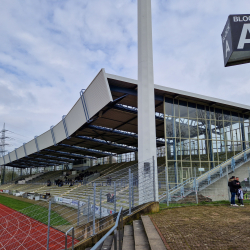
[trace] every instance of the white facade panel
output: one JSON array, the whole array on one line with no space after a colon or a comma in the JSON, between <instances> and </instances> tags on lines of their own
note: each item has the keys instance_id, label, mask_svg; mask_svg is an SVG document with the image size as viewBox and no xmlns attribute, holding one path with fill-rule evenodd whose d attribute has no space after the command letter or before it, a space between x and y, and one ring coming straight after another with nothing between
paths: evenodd
<instances>
[{"instance_id":1,"label":"white facade panel","mask_svg":"<svg viewBox=\"0 0 250 250\"><path fill-rule=\"evenodd\" d=\"M45 133L38 137L37 136L37 141L39 146L39 150L41 150L51 146L54 145L52 137L51 130L50 130L46 132Z\"/></svg>"},{"instance_id":2,"label":"white facade panel","mask_svg":"<svg viewBox=\"0 0 250 250\"><path fill-rule=\"evenodd\" d=\"M10 157L11 161L15 161L16 159L15 152L13 150L10 154Z\"/></svg>"},{"instance_id":3,"label":"white facade panel","mask_svg":"<svg viewBox=\"0 0 250 250\"><path fill-rule=\"evenodd\" d=\"M55 137L56 142L58 143L65 139L66 138L66 134L64 128L63 122L62 121L58 123L53 129ZM66 125L68 126L67 123Z\"/></svg>"},{"instance_id":4,"label":"white facade panel","mask_svg":"<svg viewBox=\"0 0 250 250\"><path fill-rule=\"evenodd\" d=\"M81 99L79 99L72 109L70 111L67 116L66 115L65 121L67 125L69 135L73 134L76 130L82 126L86 121L86 120Z\"/></svg>"},{"instance_id":5,"label":"white facade panel","mask_svg":"<svg viewBox=\"0 0 250 250\"><path fill-rule=\"evenodd\" d=\"M110 102L113 101L109 86L107 80L104 69L102 69L95 78L86 90L84 95L90 118L93 116L106 105Z\"/></svg>"},{"instance_id":6,"label":"white facade panel","mask_svg":"<svg viewBox=\"0 0 250 250\"><path fill-rule=\"evenodd\" d=\"M35 141L34 139L32 140L26 144L25 145L27 155L32 154L36 152L37 152Z\"/></svg>"},{"instance_id":7,"label":"white facade panel","mask_svg":"<svg viewBox=\"0 0 250 250\"><path fill-rule=\"evenodd\" d=\"M17 155L19 159L25 157L25 154L23 146L19 147L16 151L17 151Z\"/></svg>"},{"instance_id":8,"label":"white facade panel","mask_svg":"<svg viewBox=\"0 0 250 250\"><path fill-rule=\"evenodd\" d=\"M102 69L95 78L89 86L84 93L85 102L88 110L89 119L94 116L97 112L107 105L109 102L113 101L109 86L107 80L106 74L104 69ZM79 98L75 105L70 111L65 118L65 120L68 132L68 136L72 135L74 132L87 122L81 98ZM49 130L36 138L39 150L42 150L49 147L53 146L54 144L52 137L51 130ZM66 135L63 123L61 120L53 129L56 143L60 143L62 140L66 139ZM37 152L36 143L34 139L25 145L27 155ZM17 152L18 159L25 157L24 147L22 146L16 150ZM11 159L16 160L16 155L14 150L11 154ZM9 162L8 155L4 157L6 165ZM4 163L3 158L0 158L0 164L3 165Z\"/></svg>"}]
</instances>

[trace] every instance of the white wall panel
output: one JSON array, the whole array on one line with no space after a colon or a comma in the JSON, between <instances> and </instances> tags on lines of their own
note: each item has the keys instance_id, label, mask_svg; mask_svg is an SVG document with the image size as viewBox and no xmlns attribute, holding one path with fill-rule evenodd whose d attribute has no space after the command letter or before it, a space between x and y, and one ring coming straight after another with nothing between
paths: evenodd
<instances>
[{"instance_id":1,"label":"white wall panel","mask_svg":"<svg viewBox=\"0 0 250 250\"><path fill-rule=\"evenodd\" d=\"M56 142L58 143L65 139L66 137L65 131L64 128L63 123L62 121L58 123L53 129L55 137Z\"/></svg>"},{"instance_id":2,"label":"white wall panel","mask_svg":"<svg viewBox=\"0 0 250 250\"><path fill-rule=\"evenodd\" d=\"M37 136L37 141L39 146L39 150L41 150L51 146L54 145L52 137L51 130L50 130L46 132L45 133L38 137Z\"/></svg>"},{"instance_id":3,"label":"white wall panel","mask_svg":"<svg viewBox=\"0 0 250 250\"><path fill-rule=\"evenodd\" d=\"M84 96L90 119L92 117L110 102L113 101L112 97L104 69L102 69L95 78L89 86L84 93ZM74 106L65 118L69 136L71 135L85 123L86 123L86 119L81 99L80 97ZM37 141L39 150L42 150L49 147L54 145L50 129L48 131L41 135L37 137ZM56 143L62 142L66 137L64 128L62 120L53 128ZM27 155L37 152L36 144L34 139L25 145ZM25 157L25 153L22 145L21 147L17 149L17 153L18 159ZM11 154L11 158L13 161L16 160L16 156L14 150ZM6 164L9 163L8 156L5 156ZM4 159L0 158L0 164L4 164L3 160Z\"/></svg>"},{"instance_id":4,"label":"white wall panel","mask_svg":"<svg viewBox=\"0 0 250 250\"><path fill-rule=\"evenodd\" d=\"M5 164L9 163L9 159L7 155L6 156L5 154L4 159Z\"/></svg>"},{"instance_id":5,"label":"white wall panel","mask_svg":"<svg viewBox=\"0 0 250 250\"><path fill-rule=\"evenodd\" d=\"M11 161L15 161L16 159L15 152L13 150L10 154Z\"/></svg>"},{"instance_id":6,"label":"white wall panel","mask_svg":"<svg viewBox=\"0 0 250 250\"><path fill-rule=\"evenodd\" d=\"M27 155L32 154L36 152L37 152L35 141L34 139L32 140L26 144L25 145Z\"/></svg>"},{"instance_id":7,"label":"white wall panel","mask_svg":"<svg viewBox=\"0 0 250 250\"><path fill-rule=\"evenodd\" d=\"M17 150L17 154L19 159L25 157L25 153L23 147L23 146L19 147Z\"/></svg>"},{"instance_id":8,"label":"white wall panel","mask_svg":"<svg viewBox=\"0 0 250 250\"><path fill-rule=\"evenodd\" d=\"M65 119L67 126L69 135L70 135L76 131L79 128L86 122L86 120L82 104L81 99L79 99L72 109L70 111L66 117Z\"/></svg>"},{"instance_id":9,"label":"white wall panel","mask_svg":"<svg viewBox=\"0 0 250 250\"><path fill-rule=\"evenodd\" d=\"M104 69L102 69L91 83L86 90L84 95L90 118L93 116L100 110L110 102L113 101L109 86L107 80Z\"/></svg>"}]
</instances>

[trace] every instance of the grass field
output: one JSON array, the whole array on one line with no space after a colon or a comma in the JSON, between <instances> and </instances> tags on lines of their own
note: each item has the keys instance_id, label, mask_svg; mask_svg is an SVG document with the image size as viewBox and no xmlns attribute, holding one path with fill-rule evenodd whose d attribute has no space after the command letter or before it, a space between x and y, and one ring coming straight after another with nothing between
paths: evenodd
<instances>
[{"instance_id":1,"label":"grass field","mask_svg":"<svg viewBox=\"0 0 250 250\"><path fill-rule=\"evenodd\" d=\"M160 210L166 209L169 208L183 207L196 206L212 205L217 206L230 205L229 201L221 200L223 201L216 201L208 202L204 201L197 203L199 204L193 203L170 203L168 207L166 203L160 203ZM250 200L244 200L244 204L246 205L250 205ZM237 201L236 202L237 204Z\"/></svg>"},{"instance_id":2,"label":"grass field","mask_svg":"<svg viewBox=\"0 0 250 250\"><path fill-rule=\"evenodd\" d=\"M48 208L37 205L32 204L27 202L14 199L0 195L0 204L2 204L17 211L45 224L47 225L48 223ZM53 226L64 225L68 225L70 224L67 220L62 217L57 213L53 211L51 211L51 216L50 225Z\"/></svg>"}]
</instances>

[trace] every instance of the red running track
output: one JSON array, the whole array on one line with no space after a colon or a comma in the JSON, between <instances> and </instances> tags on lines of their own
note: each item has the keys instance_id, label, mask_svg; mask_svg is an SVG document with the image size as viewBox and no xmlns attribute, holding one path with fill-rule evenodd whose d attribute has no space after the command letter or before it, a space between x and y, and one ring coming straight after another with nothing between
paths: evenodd
<instances>
[{"instance_id":1,"label":"red running track","mask_svg":"<svg viewBox=\"0 0 250 250\"><path fill-rule=\"evenodd\" d=\"M28 249L31 250L46 249L47 243L47 231L48 227L44 224L35 220L12 209L0 204L0 250L24 250ZM65 234L53 228L50 228L50 233L49 250L59 250L65 248ZM70 247L72 242L72 238L68 235L68 247ZM79 241L75 240L75 244Z\"/></svg>"}]
</instances>

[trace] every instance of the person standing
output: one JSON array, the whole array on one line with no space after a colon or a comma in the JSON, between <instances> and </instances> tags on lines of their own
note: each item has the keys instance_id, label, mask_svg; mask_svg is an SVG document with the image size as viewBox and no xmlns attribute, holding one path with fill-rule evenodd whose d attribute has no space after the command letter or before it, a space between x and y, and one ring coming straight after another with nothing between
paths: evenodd
<instances>
[{"instance_id":1,"label":"person standing","mask_svg":"<svg viewBox=\"0 0 250 250\"><path fill-rule=\"evenodd\" d=\"M232 176L229 180L228 185L230 189L231 197L231 206L237 206L239 205L235 204L235 200L236 190L237 185L236 183L235 176Z\"/></svg>"},{"instance_id":2,"label":"person standing","mask_svg":"<svg viewBox=\"0 0 250 250\"><path fill-rule=\"evenodd\" d=\"M238 199L241 205L239 206L244 206L243 201L243 191L240 187L237 192Z\"/></svg>"},{"instance_id":3,"label":"person standing","mask_svg":"<svg viewBox=\"0 0 250 250\"><path fill-rule=\"evenodd\" d=\"M238 190L241 189L241 184L239 180L239 177L236 177L236 185L237 183L236 189L236 193L238 197L238 201L241 205L242 203L240 201L238 194Z\"/></svg>"}]
</instances>

